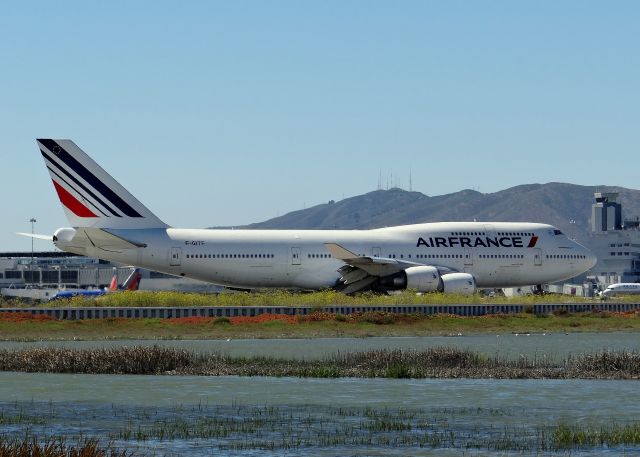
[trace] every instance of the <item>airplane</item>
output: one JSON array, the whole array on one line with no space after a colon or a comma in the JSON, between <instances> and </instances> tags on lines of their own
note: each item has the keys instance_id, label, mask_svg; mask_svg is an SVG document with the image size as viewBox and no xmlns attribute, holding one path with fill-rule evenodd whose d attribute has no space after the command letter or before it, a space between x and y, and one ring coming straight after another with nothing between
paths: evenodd
<instances>
[{"instance_id":1,"label":"airplane","mask_svg":"<svg viewBox=\"0 0 640 457\"><path fill-rule=\"evenodd\" d=\"M600 293L600 298L605 299L617 295L630 294L628 295L636 294L640 294L640 283L617 283L608 286L605 290Z\"/></svg>"},{"instance_id":2,"label":"airplane","mask_svg":"<svg viewBox=\"0 0 640 457\"><path fill-rule=\"evenodd\" d=\"M117 274L114 275L108 288L100 289L64 289L60 290L49 299L51 300L68 299L76 296L89 297L97 297L120 291L134 291L139 289L140 281L142 276L139 268L134 268L127 278L124 281L122 286L118 286L117 281Z\"/></svg>"},{"instance_id":3,"label":"airplane","mask_svg":"<svg viewBox=\"0 0 640 457\"><path fill-rule=\"evenodd\" d=\"M71 227L58 229L50 239L60 250L132 265L177 276L187 277L237 289L282 288L313 290L332 288L348 294L368 290L384 293L405 289L426 292L438 291L470 294L479 288L500 288L545 284L574 277L593 267L597 259L587 248L570 239L555 227L546 224L513 222L449 222L427 223L362 230L241 230L173 228L162 221L124 188L71 140L38 139L37 143Z\"/></svg>"}]
</instances>

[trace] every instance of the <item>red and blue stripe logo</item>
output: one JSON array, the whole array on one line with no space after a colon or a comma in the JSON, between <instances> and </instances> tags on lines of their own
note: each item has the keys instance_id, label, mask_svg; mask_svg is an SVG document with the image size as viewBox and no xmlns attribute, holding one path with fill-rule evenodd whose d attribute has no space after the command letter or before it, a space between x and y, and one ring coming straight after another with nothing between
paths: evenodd
<instances>
[{"instance_id":1,"label":"red and blue stripe logo","mask_svg":"<svg viewBox=\"0 0 640 457\"><path fill-rule=\"evenodd\" d=\"M115 192L67 151L57 141L50 139L37 139L44 148L40 149L48 168L51 173L55 188L63 205L79 217L99 217L98 213L106 217L125 217L142 218L142 216ZM63 187L63 183L83 200L81 201Z\"/></svg>"}]
</instances>

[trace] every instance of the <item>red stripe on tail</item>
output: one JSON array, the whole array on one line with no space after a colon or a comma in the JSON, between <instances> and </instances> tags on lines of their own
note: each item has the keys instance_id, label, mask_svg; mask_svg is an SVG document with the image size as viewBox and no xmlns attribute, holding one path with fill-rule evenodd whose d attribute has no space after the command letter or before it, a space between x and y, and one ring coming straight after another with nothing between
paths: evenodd
<instances>
[{"instance_id":1,"label":"red stripe on tail","mask_svg":"<svg viewBox=\"0 0 640 457\"><path fill-rule=\"evenodd\" d=\"M66 207L78 217L97 217L97 215L95 214L61 186L54 180L52 180L61 202Z\"/></svg>"},{"instance_id":2,"label":"red stripe on tail","mask_svg":"<svg viewBox=\"0 0 640 457\"><path fill-rule=\"evenodd\" d=\"M126 290L133 291L135 291L139 289L141 278L142 277L141 273L137 270L136 270L133 277L131 282L127 285Z\"/></svg>"},{"instance_id":3,"label":"red stripe on tail","mask_svg":"<svg viewBox=\"0 0 640 457\"><path fill-rule=\"evenodd\" d=\"M117 283L117 274L115 274L112 279L110 284L109 291L112 292L116 291L118 290Z\"/></svg>"}]
</instances>

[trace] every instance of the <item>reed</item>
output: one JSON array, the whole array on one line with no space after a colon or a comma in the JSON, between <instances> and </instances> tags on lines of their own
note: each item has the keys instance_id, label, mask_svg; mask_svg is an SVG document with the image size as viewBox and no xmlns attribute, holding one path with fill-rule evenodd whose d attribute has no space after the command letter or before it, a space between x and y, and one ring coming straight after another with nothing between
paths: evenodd
<instances>
[{"instance_id":1,"label":"reed","mask_svg":"<svg viewBox=\"0 0 640 457\"><path fill-rule=\"evenodd\" d=\"M640 379L640 353L625 351L605 351L565 358L561 363L550 362L548 358L529 359L524 357L513 360L497 357L486 357L470 350L442 347L423 350L375 350L360 352L337 353L320 360L292 360L270 357L236 357L219 353L197 354L187 350L156 346L126 347L76 350L67 348L32 348L16 350L0 349L0 371L111 374L159 374L260 376L327 377L434 378L528 378L535 379L546 378L563 379L572 378L595 379Z\"/></svg>"},{"instance_id":2,"label":"reed","mask_svg":"<svg viewBox=\"0 0 640 457\"><path fill-rule=\"evenodd\" d=\"M47 437L44 441L40 441L36 438L10 439L4 436L0 436L0 457L128 457L134 454L126 450L118 450L110 446L102 447L97 439L84 440L74 444L69 444L62 438Z\"/></svg>"},{"instance_id":3,"label":"reed","mask_svg":"<svg viewBox=\"0 0 640 457\"><path fill-rule=\"evenodd\" d=\"M551 433L552 440L551 447L557 449L563 449L582 448L608 446L616 446L634 444L640 444L640 423L622 424L611 424L604 426L587 426L575 424L571 425L564 423L560 423L554 428Z\"/></svg>"},{"instance_id":4,"label":"reed","mask_svg":"<svg viewBox=\"0 0 640 457\"><path fill-rule=\"evenodd\" d=\"M615 450L621 446L637 446L640 442L640 424L636 422L606 425L585 425L578 423L558 423L546 425L520 424L496 426L492 419L511 414L503 410L475 408L431 409L415 409L363 407L285 406L218 405L198 409L199 415L182 411L178 414L160 418L147 417L142 421L136 420L109 436L113 439L145 441L152 440L208 440L221 450L300 450L304 455L310 448L349 447L356 455L360 446L374 446L378 448L420 448L499 451L504 452L534 452L539 455L560 451L587 449ZM483 425L464 425L480 421Z\"/></svg>"},{"instance_id":5,"label":"reed","mask_svg":"<svg viewBox=\"0 0 640 457\"><path fill-rule=\"evenodd\" d=\"M574 360L568 360L567 363L571 370L584 373L594 373L594 377L600 374L605 375L619 373L624 373L630 377L635 378L640 377L640 353L632 351L602 351L594 353L581 355Z\"/></svg>"},{"instance_id":6,"label":"reed","mask_svg":"<svg viewBox=\"0 0 640 457\"><path fill-rule=\"evenodd\" d=\"M0 371L7 371L71 373L106 374L158 374L186 368L198 360L198 356L188 351L157 346L149 347L141 346L137 347L104 348L88 350L75 350L67 348L32 348L18 351L0 350Z\"/></svg>"}]
</instances>

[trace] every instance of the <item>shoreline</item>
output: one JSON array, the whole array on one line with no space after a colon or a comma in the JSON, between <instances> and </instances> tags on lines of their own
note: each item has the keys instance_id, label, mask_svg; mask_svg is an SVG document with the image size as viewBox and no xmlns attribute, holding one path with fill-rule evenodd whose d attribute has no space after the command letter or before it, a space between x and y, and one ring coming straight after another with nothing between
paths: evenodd
<instances>
[{"instance_id":1,"label":"shoreline","mask_svg":"<svg viewBox=\"0 0 640 457\"><path fill-rule=\"evenodd\" d=\"M354 338L383 337L467 336L493 334L537 334L623 332L640 332L640 312L610 313L600 312L537 316L524 313L518 314L465 317L449 315L399 315L387 313L363 313L348 316L319 313L302 316L264 314L256 317L218 318L193 317L167 319L117 318L78 320L58 320L30 315L26 313L0 316L0 341L52 341L173 340L277 339Z\"/></svg>"}]
</instances>

